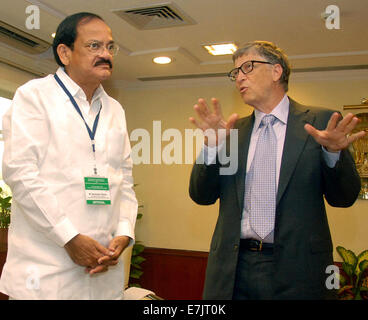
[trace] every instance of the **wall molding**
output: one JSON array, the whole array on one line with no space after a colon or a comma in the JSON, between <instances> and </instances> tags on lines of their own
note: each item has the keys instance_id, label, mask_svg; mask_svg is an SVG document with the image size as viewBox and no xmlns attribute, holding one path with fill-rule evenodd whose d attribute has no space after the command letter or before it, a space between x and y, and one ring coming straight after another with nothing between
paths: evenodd
<instances>
[{"instance_id":1,"label":"wall molding","mask_svg":"<svg viewBox=\"0 0 368 320\"><path fill-rule=\"evenodd\" d=\"M226 73L216 74L181 75L170 77L164 77L148 78L143 81L135 81L131 82L125 81L112 81L106 84L106 86L115 89L120 89L129 91L140 90L145 90L175 88L203 87L214 86L229 86L235 88L235 84L228 79ZM368 80L368 65L362 65L360 66L350 66L349 68L345 66L337 66L313 68L305 69L307 68L292 70L290 77L290 83L295 82L324 81L336 81L359 80Z\"/></svg>"}]
</instances>

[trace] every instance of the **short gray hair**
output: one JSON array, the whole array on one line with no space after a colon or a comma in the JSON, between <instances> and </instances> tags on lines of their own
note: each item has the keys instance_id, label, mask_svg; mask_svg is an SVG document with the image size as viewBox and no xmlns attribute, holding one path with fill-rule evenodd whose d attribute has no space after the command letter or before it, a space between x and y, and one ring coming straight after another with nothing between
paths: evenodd
<instances>
[{"instance_id":1,"label":"short gray hair","mask_svg":"<svg viewBox=\"0 0 368 320\"><path fill-rule=\"evenodd\" d=\"M288 85L291 68L286 54L272 42L264 41L252 41L254 42L249 42L245 44L242 48L240 48L233 54L232 58L234 62L239 58L246 54L250 51L254 50L255 52L263 57L273 64L279 64L283 68L283 72L280 79L280 82L283 86L286 93L288 90Z\"/></svg>"}]
</instances>

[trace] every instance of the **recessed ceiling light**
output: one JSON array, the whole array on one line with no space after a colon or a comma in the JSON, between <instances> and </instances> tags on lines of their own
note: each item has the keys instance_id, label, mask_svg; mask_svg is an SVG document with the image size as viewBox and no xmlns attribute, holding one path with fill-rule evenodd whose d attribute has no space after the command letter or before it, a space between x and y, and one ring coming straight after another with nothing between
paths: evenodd
<instances>
[{"instance_id":1,"label":"recessed ceiling light","mask_svg":"<svg viewBox=\"0 0 368 320\"><path fill-rule=\"evenodd\" d=\"M157 64L168 64L172 62L172 59L170 57L162 56L161 57L157 57L153 59L153 62Z\"/></svg>"},{"instance_id":2,"label":"recessed ceiling light","mask_svg":"<svg viewBox=\"0 0 368 320\"><path fill-rule=\"evenodd\" d=\"M205 45L204 48L212 55L225 55L232 54L237 50L237 46L235 44L231 43L226 43L228 44L223 44Z\"/></svg>"},{"instance_id":3,"label":"recessed ceiling light","mask_svg":"<svg viewBox=\"0 0 368 320\"><path fill-rule=\"evenodd\" d=\"M56 33L52 33L51 36L53 38L55 38Z\"/></svg>"}]
</instances>

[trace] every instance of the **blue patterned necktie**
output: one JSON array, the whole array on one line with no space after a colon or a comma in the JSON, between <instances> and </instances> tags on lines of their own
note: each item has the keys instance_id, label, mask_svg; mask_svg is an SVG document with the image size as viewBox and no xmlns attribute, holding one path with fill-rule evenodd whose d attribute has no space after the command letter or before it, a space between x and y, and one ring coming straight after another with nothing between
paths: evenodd
<instances>
[{"instance_id":1,"label":"blue patterned necktie","mask_svg":"<svg viewBox=\"0 0 368 320\"><path fill-rule=\"evenodd\" d=\"M273 115L266 115L262 118L260 126L261 130L256 147L255 154L249 171L247 175L245 198L247 211L250 215L250 223L253 230L263 239L274 229L275 214L276 208L276 167L277 145L276 135L273 129L273 124L276 119Z\"/></svg>"}]
</instances>

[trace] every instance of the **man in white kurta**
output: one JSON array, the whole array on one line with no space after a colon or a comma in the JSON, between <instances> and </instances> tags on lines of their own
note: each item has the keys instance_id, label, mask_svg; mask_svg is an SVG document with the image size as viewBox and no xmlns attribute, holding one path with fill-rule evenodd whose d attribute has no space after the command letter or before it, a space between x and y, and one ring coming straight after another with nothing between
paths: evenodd
<instances>
[{"instance_id":1,"label":"man in white kurta","mask_svg":"<svg viewBox=\"0 0 368 320\"><path fill-rule=\"evenodd\" d=\"M113 48L104 45L112 43L111 31L102 20L93 17L76 26L78 31L73 46L59 45L57 52L64 66L59 68L56 73L79 107L87 125L92 129L96 115L100 112L95 138L95 154L91 147L91 140L81 115L77 112L70 99L52 75L30 81L17 90L11 107L3 120L5 147L3 162L4 181L11 187L13 194L11 224L9 229L8 254L0 282L0 291L16 299L122 299L124 280L124 267L119 258L123 250L134 243L134 229L137 211L137 203L133 189L131 152L124 111L119 103L107 95L100 83L111 74L112 67L98 63L105 59L112 62ZM107 177L111 204L87 205L84 177ZM89 40L102 42L103 47L98 50L89 44ZM84 74L88 75L88 81L79 80ZM86 18L80 16L81 21Z\"/></svg>"}]
</instances>

